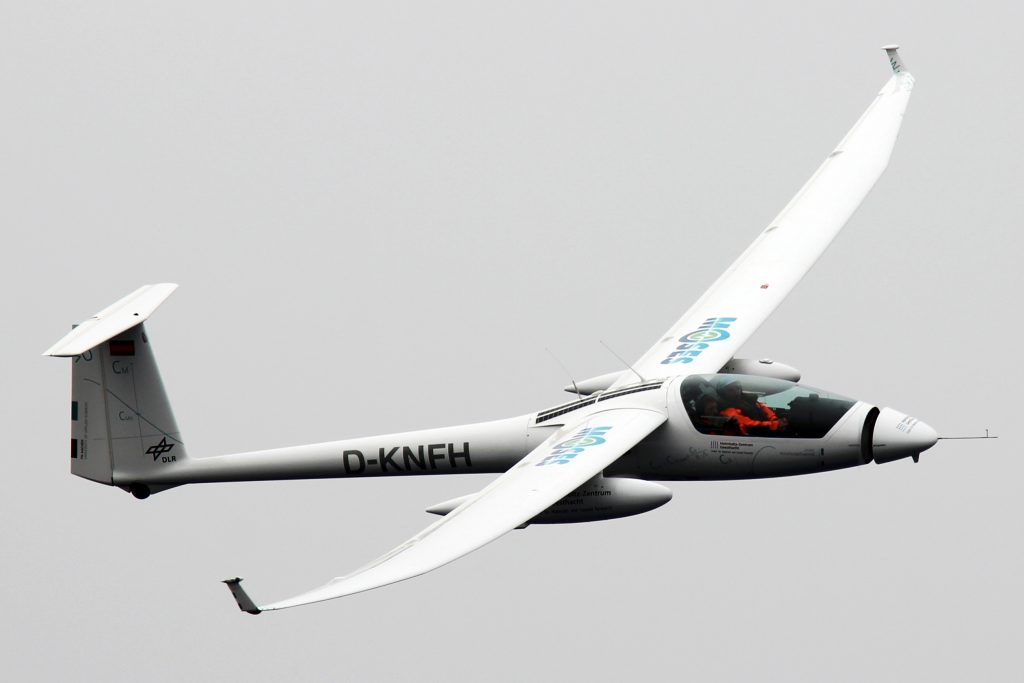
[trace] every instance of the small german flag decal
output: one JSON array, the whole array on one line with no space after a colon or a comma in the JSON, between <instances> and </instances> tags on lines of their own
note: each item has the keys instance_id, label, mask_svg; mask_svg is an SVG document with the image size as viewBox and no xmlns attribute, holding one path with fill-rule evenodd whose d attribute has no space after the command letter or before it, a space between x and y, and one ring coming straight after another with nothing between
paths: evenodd
<instances>
[{"instance_id":1,"label":"small german flag decal","mask_svg":"<svg viewBox=\"0 0 1024 683\"><path fill-rule=\"evenodd\" d=\"M109 351L111 356L135 356L135 349L134 340L128 340L111 340L109 343Z\"/></svg>"}]
</instances>

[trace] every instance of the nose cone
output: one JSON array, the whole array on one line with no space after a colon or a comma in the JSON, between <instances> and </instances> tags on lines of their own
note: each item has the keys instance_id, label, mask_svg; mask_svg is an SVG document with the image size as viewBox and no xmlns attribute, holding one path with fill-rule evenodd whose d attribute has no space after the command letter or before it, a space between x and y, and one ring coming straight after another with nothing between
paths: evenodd
<instances>
[{"instance_id":1,"label":"nose cone","mask_svg":"<svg viewBox=\"0 0 1024 683\"><path fill-rule=\"evenodd\" d=\"M934 445L938 439L938 434L932 427L917 419L890 408L883 408L880 412L874 427L872 442L872 451L875 462L879 464L910 456L916 456Z\"/></svg>"}]
</instances>

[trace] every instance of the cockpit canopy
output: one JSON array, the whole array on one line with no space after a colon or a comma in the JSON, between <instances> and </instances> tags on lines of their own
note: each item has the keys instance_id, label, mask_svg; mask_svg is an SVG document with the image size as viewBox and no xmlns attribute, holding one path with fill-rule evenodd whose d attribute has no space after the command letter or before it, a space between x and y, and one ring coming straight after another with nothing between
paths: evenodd
<instances>
[{"instance_id":1,"label":"cockpit canopy","mask_svg":"<svg viewBox=\"0 0 1024 683\"><path fill-rule=\"evenodd\" d=\"M856 401L811 387L779 379L748 375L714 374L689 376L681 385L681 398L687 413L697 430L705 434L786 438L822 438L855 405Z\"/></svg>"}]
</instances>

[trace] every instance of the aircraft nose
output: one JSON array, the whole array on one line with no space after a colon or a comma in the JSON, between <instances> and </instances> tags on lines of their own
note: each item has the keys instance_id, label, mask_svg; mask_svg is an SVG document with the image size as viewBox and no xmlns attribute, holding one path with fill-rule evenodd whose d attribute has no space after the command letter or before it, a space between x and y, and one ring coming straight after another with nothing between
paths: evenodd
<instances>
[{"instance_id":1,"label":"aircraft nose","mask_svg":"<svg viewBox=\"0 0 1024 683\"><path fill-rule=\"evenodd\" d=\"M916 460L918 455L934 445L938 439L938 434L934 429L922 421L890 408L882 408L874 425L872 440L872 452L875 462L880 464L910 456Z\"/></svg>"}]
</instances>

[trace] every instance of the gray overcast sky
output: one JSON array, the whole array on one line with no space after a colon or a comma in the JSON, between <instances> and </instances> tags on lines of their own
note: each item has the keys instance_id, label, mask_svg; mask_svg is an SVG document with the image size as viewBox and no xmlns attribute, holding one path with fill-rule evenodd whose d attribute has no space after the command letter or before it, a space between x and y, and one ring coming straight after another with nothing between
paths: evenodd
<instances>
[{"instance_id":1,"label":"gray overcast sky","mask_svg":"<svg viewBox=\"0 0 1024 683\"><path fill-rule=\"evenodd\" d=\"M776 214L865 108L890 72L879 46L896 40L918 83L890 169L822 261L744 350L800 367L808 383L915 414L945 434L1014 433L1020 325L1022 53L1020 3L826 2L718 3L350 3L294 2L8 2L0 5L2 285L3 425L8 445L0 492L3 558L0 657L8 680L104 679L589 680L1021 680L1024 470L1014 441L942 443L921 459L810 477L734 483L674 483L674 502L640 518L520 531L428 576L351 598L254 618L239 614L219 579L241 574L258 600L285 597L355 568L430 523L424 506L483 487L483 476L186 486L142 502L67 474L69 363L38 356L69 327L144 282L174 281L183 285L148 325L180 424L194 456L497 418L563 401L564 374L543 350L548 345L582 378L617 367L598 339L633 359L657 338Z\"/></svg>"}]
</instances>

